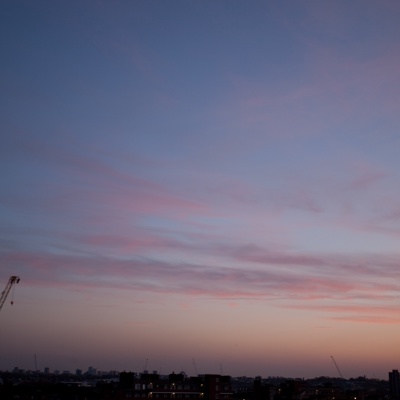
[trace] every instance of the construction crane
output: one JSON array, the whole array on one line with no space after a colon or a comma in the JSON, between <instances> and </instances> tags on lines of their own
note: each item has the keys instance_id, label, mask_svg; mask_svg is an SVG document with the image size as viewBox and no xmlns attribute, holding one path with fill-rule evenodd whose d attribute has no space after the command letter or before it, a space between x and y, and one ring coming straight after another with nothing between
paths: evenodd
<instances>
[{"instance_id":1,"label":"construction crane","mask_svg":"<svg viewBox=\"0 0 400 400\"><path fill-rule=\"evenodd\" d=\"M0 310L1 310L6 299L13 285L19 283L20 279L18 276L11 276L4 290L1 294L0 299ZM13 304L13 301L11 301L11 304Z\"/></svg>"},{"instance_id":2,"label":"construction crane","mask_svg":"<svg viewBox=\"0 0 400 400\"><path fill-rule=\"evenodd\" d=\"M344 379L342 374L333 356L331 356L331 357L336 368L341 378Z\"/></svg>"},{"instance_id":3,"label":"construction crane","mask_svg":"<svg viewBox=\"0 0 400 400\"><path fill-rule=\"evenodd\" d=\"M339 373L341 380L342 378L343 386L343 391L346 392L347 390L347 382L345 378L344 380L342 373L340 371L339 367L336 362L334 358L332 357L334 356L331 356L332 360L335 365L336 368Z\"/></svg>"}]
</instances>

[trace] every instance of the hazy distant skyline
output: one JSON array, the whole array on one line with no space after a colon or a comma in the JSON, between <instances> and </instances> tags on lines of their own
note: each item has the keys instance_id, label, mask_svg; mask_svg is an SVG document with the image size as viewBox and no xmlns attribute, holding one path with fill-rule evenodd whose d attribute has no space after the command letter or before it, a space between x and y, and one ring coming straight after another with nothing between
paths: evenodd
<instances>
[{"instance_id":1,"label":"hazy distant skyline","mask_svg":"<svg viewBox=\"0 0 400 400\"><path fill-rule=\"evenodd\" d=\"M0 285L5 286L10 275L20 275L13 306L7 302L0 313L0 369L32 368L35 353L40 367L74 370L92 365L101 370L131 370L140 372L148 359L148 369L167 373L183 370L194 376L193 358L199 373L219 373L221 366L227 375L312 377L338 375L330 356L336 357L345 379L362 375L386 379L388 371L400 368L400 248L400 129L400 3L396 1L180 1L2 1L0 20L1 145L0 150Z\"/></svg>"}]
</instances>

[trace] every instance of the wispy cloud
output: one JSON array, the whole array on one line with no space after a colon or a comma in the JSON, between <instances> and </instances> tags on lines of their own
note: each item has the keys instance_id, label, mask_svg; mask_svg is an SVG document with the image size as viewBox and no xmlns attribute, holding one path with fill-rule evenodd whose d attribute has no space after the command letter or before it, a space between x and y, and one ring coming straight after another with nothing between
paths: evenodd
<instances>
[{"instance_id":1,"label":"wispy cloud","mask_svg":"<svg viewBox=\"0 0 400 400\"><path fill-rule=\"evenodd\" d=\"M398 266L400 259L395 257L377 256L368 261L365 257L349 256L322 256L318 258L313 255L302 254L296 255L273 253L252 247L245 247L240 250L219 249L218 255L219 263L202 264L160 261L135 256L111 257L60 255L47 253L3 252L0 257L1 262L10 272L20 270L28 284L35 285L63 286L72 290L85 287L93 291L112 287L124 290L131 290L161 294L179 294L200 299L212 297L218 299L238 302L268 300L285 301L284 307L296 309L300 307L312 311L324 310L335 315L331 318L350 319L358 312L357 321L381 321L386 319L381 314L382 309L393 310L399 288L397 282L399 277ZM230 258L234 261L240 260L242 266L228 267L222 265ZM387 319L396 320L389 310ZM156 247L161 248L164 243L155 243ZM359 302L363 302L364 306L355 306ZM374 306L370 308L370 302L374 302Z\"/></svg>"}]
</instances>

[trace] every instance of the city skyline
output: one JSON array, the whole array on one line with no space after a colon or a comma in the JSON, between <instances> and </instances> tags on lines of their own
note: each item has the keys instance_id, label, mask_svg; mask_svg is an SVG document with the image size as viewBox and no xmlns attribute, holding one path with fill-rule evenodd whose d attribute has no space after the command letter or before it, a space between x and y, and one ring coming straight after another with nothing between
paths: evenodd
<instances>
[{"instance_id":1,"label":"city skyline","mask_svg":"<svg viewBox=\"0 0 400 400\"><path fill-rule=\"evenodd\" d=\"M152 370L134 371L130 369L125 369L122 371L112 369L99 370L95 367L91 366L84 368L77 368L74 370L69 370L58 368L52 369L48 367L28 369L23 369L16 366L7 370L0 370L1 373L10 373L30 375L35 374L48 375L72 375L92 377L101 376L116 376L122 373L130 373L137 377L148 377L154 375L164 378L170 375L181 375L184 377L192 377L209 375L228 376L237 379L247 379L252 380L256 379L269 380L315 380L322 378L331 380L331 382L349 381L362 379L374 381L377 380L388 381L389 385L393 377L398 375L398 370L387 371L386 377L381 378L362 376L343 377L337 364L334 368L336 374L332 375L321 375L308 378L300 376L289 376L271 375L267 376L255 375L234 375L224 374L222 370L222 365L220 365L220 371L211 374L206 371L202 373L197 373L197 367L194 367L193 374L184 370L178 370L164 371Z\"/></svg>"},{"instance_id":2,"label":"city skyline","mask_svg":"<svg viewBox=\"0 0 400 400\"><path fill-rule=\"evenodd\" d=\"M400 3L396 1L222 1L74 1L5 1L1 4L0 23L1 74L0 149L0 291L12 274L21 277L0 313L0 370L31 367L36 353L39 365L74 370L84 365L96 365L99 370L142 370L147 361L149 371L194 371L194 360L199 373L220 373L221 365L225 375L314 377L337 375L331 356L336 359L345 378L363 376L386 379L388 371L399 368L400 300L400 187L400 26Z\"/></svg>"}]
</instances>

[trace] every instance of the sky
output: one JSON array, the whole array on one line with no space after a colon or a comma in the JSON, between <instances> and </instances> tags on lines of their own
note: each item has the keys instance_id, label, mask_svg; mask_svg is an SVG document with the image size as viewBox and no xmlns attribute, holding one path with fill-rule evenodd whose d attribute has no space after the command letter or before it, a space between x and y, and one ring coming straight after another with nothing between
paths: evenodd
<instances>
[{"instance_id":1,"label":"sky","mask_svg":"<svg viewBox=\"0 0 400 400\"><path fill-rule=\"evenodd\" d=\"M99 370L175 372L296 377L339 376L332 355L345 378L364 376L387 380L389 370L400 368L400 130L400 2L383 0L324 1L196 0L36 1L6 0L0 4L0 283L3 288L12 274L21 277L0 312L0 370L45 368L75 371L93 366Z\"/></svg>"}]
</instances>

